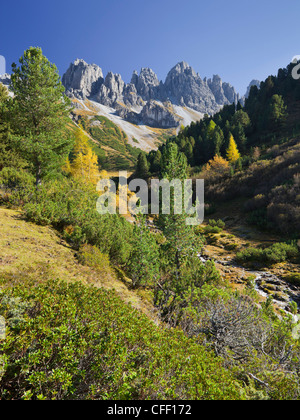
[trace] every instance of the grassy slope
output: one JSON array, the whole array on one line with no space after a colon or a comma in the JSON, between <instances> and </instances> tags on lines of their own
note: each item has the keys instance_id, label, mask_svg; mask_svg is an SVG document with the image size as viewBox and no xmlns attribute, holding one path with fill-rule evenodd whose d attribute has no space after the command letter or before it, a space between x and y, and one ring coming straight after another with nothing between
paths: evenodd
<instances>
[{"instance_id":1,"label":"grassy slope","mask_svg":"<svg viewBox=\"0 0 300 420\"><path fill-rule=\"evenodd\" d=\"M122 127L100 113L90 101L85 101L84 105L77 100L74 100L78 107L73 109L73 115L76 120L83 118L88 122L88 126L86 130L91 139L91 144L95 152L98 156L101 168L111 172L121 170L131 170L135 168L138 154L143 150L148 152L166 141L171 136L176 135L176 129L162 129L147 127L141 127L125 122L132 130L131 134L126 133ZM142 136L138 140L134 136L135 131L137 136ZM81 108L85 105L85 109Z\"/></svg>"},{"instance_id":2,"label":"grassy slope","mask_svg":"<svg viewBox=\"0 0 300 420\"><path fill-rule=\"evenodd\" d=\"M158 322L153 308L147 299L147 295L142 291L136 293L130 290L130 280L120 273L114 271L110 274L103 274L89 267L81 265L77 260L75 253L66 242L62 240L54 230L48 227L41 227L24 221L20 212L0 208L0 275L6 277L23 276L34 279L40 279L41 277L45 280L58 278L67 281L79 281L83 283L107 289L114 289L124 302L131 303L136 309L140 310L157 323Z\"/></svg>"}]
</instances>

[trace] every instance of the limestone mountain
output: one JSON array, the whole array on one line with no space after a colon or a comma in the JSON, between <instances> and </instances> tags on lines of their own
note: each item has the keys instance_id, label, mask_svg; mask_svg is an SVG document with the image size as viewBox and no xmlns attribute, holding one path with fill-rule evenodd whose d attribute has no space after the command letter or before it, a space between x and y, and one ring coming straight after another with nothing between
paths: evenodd
<instances>
[{"instance_id":1,"label":"limestone mountain","mask_svg":"<svg viewBox=\"0 0 300 420\"><path fill-rule=\"evenodd\" d=\"M247 91L245 96L246 100L249 96L250 92L252 86L257 86L255 87L260 88L260 86L261 82L258 80L252 80L249 85L247 89Z\"/></svg>"},{"instance_id":2,"label":"limestone mountain","mask_svg":"<svg viewBox=\"0 0 300 420\"><path fill-rule=\"evenodd\" d=\"M116 114L130 123L158 128L176 128L185 123L198 120L205 114L213 115L224 105L238 102L239 96L231 85L223 82L219 76L214 76L212 80L203 79L185 62L179 63L171 69L166 78L165 82L159 81L157 76L151 68L142 68L139 74L134 70L130 83L125 83L120 74L108 73L104 79L101 68L93 64L91 65L77 59L69 68L62 78L68 96L74 99L83 100L88 99L100 104L114 109ZM189 121L184 120L183 112L190 115Z\"/></svg>"},{"instance_id":3,"label":"limestone mountain","mask_svg":"<svg viewBox=\"0 0 300 420\"><path fill-rule=\"evenodd\" d=\"M0 76L0 83L1 83L6 86L9 87L11 79L11 76L10 75L6 73L7 74L1 75Z\"/></svg>"},{"instance_id":4,"label":"limestone mountain","mask_svg":"<svg viewBox=\"0 0 300 420\"><path fill-rule=\"evenodd\" d=\"M95 65L89 65L82 60L77 59L74 63L72 63L67 71L63 76L62 81L64 86L68 86L68 95L76 97L82 99L94 95L98 90L102 84L104 80L103 75L101 68Z\"/></svg>"},{"instance_id":5,"label":"limestone mountain","mask_svg":"<svg viewBox=\"0 0 300 420\"><path fill-rule=\"evenodd\" d=\"M258 80L254 79L255 80L252 80L247 88L245 95L242 98L241 96L240 102L244 107L245 103L246 100L249 96L252 86L256 86L259 90L260 88L260 84L262 83Z\"/></svg>"}]
</instances>

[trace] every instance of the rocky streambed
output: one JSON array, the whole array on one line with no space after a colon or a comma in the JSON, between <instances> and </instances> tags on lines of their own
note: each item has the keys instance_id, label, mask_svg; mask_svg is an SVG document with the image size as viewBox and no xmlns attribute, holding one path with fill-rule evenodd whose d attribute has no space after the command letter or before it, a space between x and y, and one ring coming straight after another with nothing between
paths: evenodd
<instances>
[{"instance_id":1,"label":"rocky streambed","mask_svg":"<svg viewBox=\"0 0 300 420\"><path fill-rule=\"evenodd\" d=\"M247 269L235 263L232 258L217 258L203 254L205 255L199 256L200 260L205 263L209 259L214 260L216 265L220 270L223 276L227 278L232 283L238 285L246 284L248 279L254 282L255 289L262 297L266 299L270 296L273 300L273 302L277 307L286 311L290 311L290 303L295 301L298 306L298 312L300 312L300 287L289 283L270 271L258 271Z\"/></svg>"},{"instance_id":2,"label":"rocky streambed","mask_svg":"<svg viewBox=\"0 0 300 420\"><path fill-rule=\"evenodd\" d=\"M293 301L297 303L299 309L300 307L300 287L295 286L281 279L275 275L269 272L261 272L256 274L256 289L261 295L266 297L271 296L276 304L284 309L289 309L289 303Z\"/></svg>"}]
</instances>

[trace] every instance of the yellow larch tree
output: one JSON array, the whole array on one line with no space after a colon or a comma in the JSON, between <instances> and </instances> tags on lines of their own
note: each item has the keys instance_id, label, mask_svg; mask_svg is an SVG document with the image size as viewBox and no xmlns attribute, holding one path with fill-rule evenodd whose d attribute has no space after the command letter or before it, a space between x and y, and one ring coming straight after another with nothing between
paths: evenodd
<instances>
[{"instance_id":1,"label":"yellow larch tree","mask_svg":"<svg viewBox=\"0 0 300 420\"><path fill-rule=\"evenodd\" d=\"M78 129L75 134L75 145L73 151L74 157L70 163L69 158L64 167L64 171L69 174L75 178L80 179L86 182L96 185L99 180L101 176L99 171L98 162L98 158L91 148L88 143L89 139L82 129Z\"/></svg>"},{"instance_id":2,"label":"yellow larch tree","mask_svg":"<svg viewBox=\"0 0 300 420\"><path fill-rule=\"evenodd\" d=\"M202 172L201 176L205 179L213 179L221 177L229 173L230 169L230 165L228 161L220 156L219 155L215 155L215 157L208 162L205 166Z\"/></svg>"},{"instance_id":3,"label":"yellow larch tree","mask_svg":"<svg viewBox=\"0 0 300 420\"><path fill-rule=\"evenodd\" d=\"M240 158L240 154L238 150L237 145L232 135L230 135L229 144L229 146L226 153L228 161L231 163L236 163Z\"/></svg>"},{"instance_id":4,"label":"yellow larch tree","mask_svg":"<svg viewBox=\"0 0 300 420\"><path fill-rule=\"evenodd\" d=\"M222 174L222 173L226 172L229 168L229 162L225 159L218 155L217 154L214 158L209 161L205 167L205 168L206 171L210 171Z\"/></svg>"}]
</instances>

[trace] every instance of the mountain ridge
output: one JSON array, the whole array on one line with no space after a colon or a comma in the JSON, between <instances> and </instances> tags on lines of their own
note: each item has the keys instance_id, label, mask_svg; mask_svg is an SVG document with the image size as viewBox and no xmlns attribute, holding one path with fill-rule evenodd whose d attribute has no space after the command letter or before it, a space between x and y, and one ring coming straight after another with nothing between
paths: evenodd
<instances>
[{"instance_id":1,"label":"mountain ridge","mask_svg":"<svg viewBox=\"0 0 300 420\"><path fill-rule=\"evenodd\" d=\"M202 119L205 114L213 115L225 105L241 102L243 104L252 84L258 85L259 81L252 81L245 96L241 98L235 90L229 83L223 82L220 76L216 75L209 79L205 78L202 80L199 74L185 61L179 62L169 71L164 82L159 80L155 72L150 67L142 67L139 73L134 70L129 84L123 81L122 75L109 71L105 76L100 66L88 63L82 59L76 59L69 67L62 77L62 82L66 90L66 95L71 98L74 108L71 116L76 124L82 118L92 119L86 114L108 118L117 127L126 134L129 145L147 152L157 149L163 137L173 135L179 132L180 127L189 125ZM0 75L0 80L9 90L10 80L10 74Z\"/></svg>"},{"instance_id":2,"label":"mountain ridge","mask_svg":"<svg viewBox=\"0 0 300 420\"><path fill-rule=\"evenodd\" d=\"M198 119L205 114L211 115L220 110L222 106L240 102L240 96L230 84L223 81L217 74L211 79L202 79L189 64L183 61L175 65L169 72L164 82L160 81L154 71L150 68L142 68L139 73L135 70L129 83L124 82L121 75L110 71L104 76L101 68L94 64L87 64L83 59L75 59L61 79L66 89L66 93L70 98L82 100L90 99L101 104L115 109L117 115L134 124L142 124L158 128L172 128L181 126L181 120L176 114L174 106L190 109L199 113Z\"/></svg>"}]
</instances>

